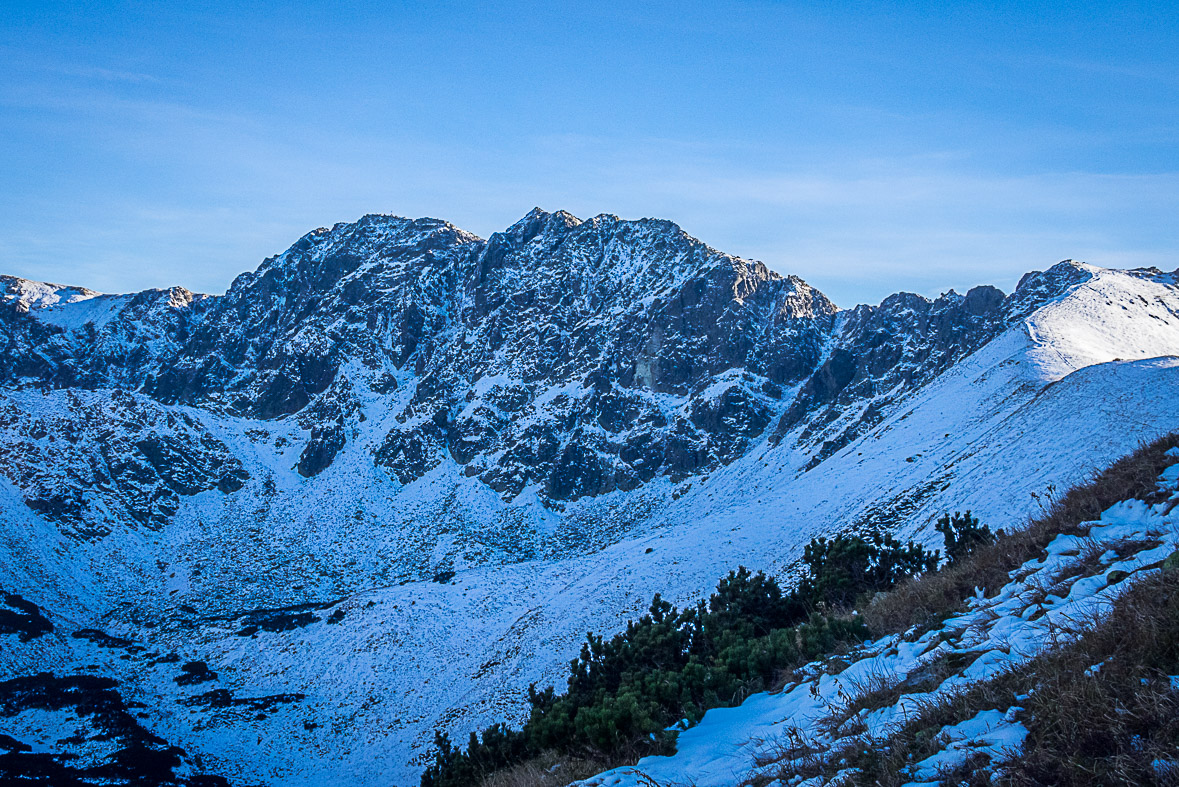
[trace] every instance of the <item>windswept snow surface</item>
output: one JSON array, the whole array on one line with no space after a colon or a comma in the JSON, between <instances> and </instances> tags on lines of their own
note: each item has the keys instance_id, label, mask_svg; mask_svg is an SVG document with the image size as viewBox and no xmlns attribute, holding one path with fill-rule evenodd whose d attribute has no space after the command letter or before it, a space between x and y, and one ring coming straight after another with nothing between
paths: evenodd
<instances>
[{"instance_id":1,"label":"windswept snow surface","mask_svg":"<svg viewBox=\"0 0 1179 787\"><path fill-rule=\"evenodd\" d=\"M660 475L641 487L546 506L533 486L507 501L448 457L406 485L372 462L398 411L414 394L411 369L398 370L388 393L357 388L360 419L347 423L348 440L328 467L309 479L293 471L310 430L296 417L260 421L177 404L169 407L188 434L225 445L250 476L232 496L196 485L164 528L116 525L106 537L75 542L28 508L14 484L0 482L0 585L46 608L58 631L24 644L8 637L0 648L0 680L35 669L117 675L125 695L148 706L145 726L199 758L204 770L247 783L278 785L416 785L438 727L459 740L495 721L522 722L529 683L564 685L566 666L588 631L611 633L644 610L655 592L682 606L708 594L721 576L739 565L789 576L809 538L876 524L938 544L930 523L944 511L970 509L994 529L1016 526L1037 509L1034 496L1065 487L1179 423L1179 292L1157 275L1089 269L1089 276L920 388L882 406L881 417L816 464L819 447L801 438L802 422L776 444L764 432L745 454L728 465L678 481ZM747 767L750 736L774 734L783 718L820 712L807 691L754 697L741 708L711 712L702 725L682 733L679 756L642 764L660 774L716 785ZM36 445L48 456L65 448L33 427L113 393L29 390L11 393L14 416L0 423L6 445ZM985 647L999 636L1022 638L1016 655L993 648L976 665L980 672L1035 652L1043 630L1015 617L1008 632L985 629L969 647ZM1042 625L1093 610L1116 591L1081 585L1034 623ZM80 422L68 449L84 467L111 422ZM219 675L215 682L178 687L179 663L202 660ZM88 626L132 641L143 650L104 647L70 633ZM1146 527L1153 514L1128 506L1102 527ZM898 670L928 657L917 643L894 642ZM160 406L140 394L120 394L127 408L158 419ZM837 679L819 678L820 697L831 697ZM212 690L227 690L234 704L215 704ZM652 401L676 403L676 396L650 393ZM29 477L62 471L36 465ZM165 291L160 306L180 308Z\"/></svg>"},{"instance_id":2,"label":"windswept snow surface","mask_svg":"<svg viewBox=\"0 0 1179 787\"><path fill-rule=\"evenodd\" d=\"M60 304L78 303L101 295L85 288L33 281L13 276L0 276L0 282L4 287L4 291L0 298L7 302L14 303L26 310L33 309L43 309Z\"/></svg>"},{"instance_id":3,"label":"windswept snow surface","mask_svg":"<svg viewBox=\"0 0 1179 787\"><path fill-rule=\"evenodd\" d=\"M895 635L869 643L850 657L852 664L832 674L824 664L814 663L801 671L801 679L780 693L754 695L738 707L709 711L699 724L679 734L674 756L644 758L634 767L620 768L578 783L584 787L640 787L651 784L692 784L698 787L733 787L756 773L773 776L774 769L793 762L786 752L802 739L821 755L853 740L881 741L934 701L1012 669L1048 649L1071 640L1105 613L1114 599L1137 578L1161 569L1161 563L1179 547L1179 514L1171 512L1179 501L1178 464L1160 477L1159 486L1171 492L1170 499L1152 506L1136 499L1117 503L1091 524L1085 536L1061 535L1051 542L1043 559L1032 559L1011 573L1011 581L995 595L970 599L967 610L918 637ZM938 783L939 775L965 762L967 757L984 753L997 764L1017 754L1028 731L1018 722L1019 707L990 709L963 723L944 728L939 735L942 751L910 767L913 783ZM864 689L885 682L893 686L932 662L949 656L968 664L930 691L903 694L894 704L860 710L831 733L824 723ZM776 753L780 762L768 766L755 764L755 758ZM1101 554L1095 564L1086 561L1091 554Z\"/></svg>"}]
</instances>

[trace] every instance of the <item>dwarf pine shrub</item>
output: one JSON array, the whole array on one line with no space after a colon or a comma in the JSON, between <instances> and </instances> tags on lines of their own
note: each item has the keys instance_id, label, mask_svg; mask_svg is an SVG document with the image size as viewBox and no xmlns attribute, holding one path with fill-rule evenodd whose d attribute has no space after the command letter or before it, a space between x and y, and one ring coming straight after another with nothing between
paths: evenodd
<instances>
[{"instance_id":1,"label":"dwarf pine shrub","mask_svg":"<svg viewBox=\"0 0 1179 787\"><path fill-rule=\"evenodd\" d=\"M901 543L890 535L872 531L865 534L813 539L804 550L805 575L795 590L785 592L773 577L741 567L724 577L708 600L680 610L656 594L645 615L628 623L625 631L608 639L589 633L577 657L570 662L566 690L529 688L529 718L520 731L494 724L480 735L472 733L465 750L455 747L443 732L437 736L433 762L422 775L421 787L469 787L499 771L551 752L610 765L671 748L675 736L665 731L682 720L696 721L710 708L735 705L751 693L769 688L781 672L865 639L868 631L860 619L841 612L863 595L881 591L914 574L936 570L940 555L912 542Z\"/></svg>"}]
</instances>

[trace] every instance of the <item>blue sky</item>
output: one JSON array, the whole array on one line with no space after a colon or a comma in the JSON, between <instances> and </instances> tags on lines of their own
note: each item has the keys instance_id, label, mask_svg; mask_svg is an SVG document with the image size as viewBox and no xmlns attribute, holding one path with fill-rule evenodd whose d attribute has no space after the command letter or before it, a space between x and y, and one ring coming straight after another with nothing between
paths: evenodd
<instances>
[{"instance_id":1,"label":"blue sky","mask_svg":"<svg viewBox=\"0 0 1179 787\"><path fill-rule=\"evenodd\" d=\"M533 208L669 218L711 245L802 276L843 305L872 302L903 288L928 295L985 282L1010 290L1021 273L1070 256L1106 266L1179 265L1179 12L1167 3L791 3L785 2L509 3L13 3L0 0L0 272L118 292L174 284L214 293L309 230L372 212L439 216L486 237Z\"/></svg>"}]
</instances>

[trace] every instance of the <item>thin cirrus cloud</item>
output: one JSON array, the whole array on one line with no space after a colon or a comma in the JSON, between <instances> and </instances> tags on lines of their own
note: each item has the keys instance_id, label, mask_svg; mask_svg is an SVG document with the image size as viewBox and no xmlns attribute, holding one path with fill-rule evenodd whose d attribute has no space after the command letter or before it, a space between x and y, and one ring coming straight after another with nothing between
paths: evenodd
<instances>
[{"instance_id":1,"label":"thin cirrus cloud","mask_svg":"<svg viewBox=\"0 0 1179 787\"><path fill-rule=\"evenodd\" d=\"M209 195L200 206L163 194L142 201L126 192L118 196L79 192L77 205L59 215L57 233L9 237L0 247L4 258L18 263L16 271L110 291L182 284L196 290L219 292L237 275L315 226L353 219L366 212L437 215L484 236L507 226L534 204L587 216L602 212L673 219L692 234L725 251L766 261L773 269L803 276L843 305L876 300L900 286L930 295L989 281L1008 289L1021 273L1071 255L1114 266L1156 264L1174 267L1172 238L1156 238L1179 186L1179 177L1170 174L1114 175L1081 172L1018 176L956 172L954 157L844 165L842 172L767 172L736 175L723 153L700 144L658 140L637 150L633 141L594 140L592 156L570 144L557 156L551 140L536 140L510 157L419 142L331 138L332 157L315 147L263 136L249 122L194 113L182 107L136 105L123 108L136 116L166 117L184 130L123 140L146 157L159 154L178 141L191 151L223 151L217 157L196 157L198 171L184 177L189 192ZM1158 246L1141 243L1154 236Z\"/></svg>"},{"instance_id":2,"label":"thin cirrus cloud","mask_svg":"<svg viewBox=\"0 0 1179 787\"><path fill-rule=\"evenodd\" d=\"M114 70L90 66L74 65L48 65L45 69L67 75L109 82L150 83L160 82L159 78L149 74Z\"/></svg>"},{"instance_id":3,"label":"thin cirrus cloud","mask_svg":"<svg viewBox=\"0 0 1179 787\"><path fill-rule=\"evenodd\" d=\"M1010 291L1022 273L1070 257L1114 267L1179 267L1174 250L1178 239L1167 218L1179 189L1179 175L1109 175L1079 172L1041 175L1009 176L931 170L908 171L899 166L873 175L776 173L735 179L729 173L663 181L665 203L687 228L728 251L762 259L778 271L800 275L844 305L876 300L900 287L932 296L947 289L990 282Z\"/></svg>"},{"instance_id":4,"label":"thin cirrus cloud","mask_svg":"<svg viewBox=\"0 0 1179 787\"><path fill-rule=\"evenodd\" d=\"M266 15L240 19L231 7L199 13L105 5L57 19L34 8L0 26L0 272L118 291L177 284L212 293L311 229L373 212L439 216L486 238L537 205L576 213L668 218L712 246L802 276L843 305L875 301L900 288L929 295L986 282L1009 289L1023 272L1070 256L1110 266L1179 266L1174 210L1179 203L1179 133L1172 25L1109 7L1100 13L973 6L938 11L867 4L860 13L785 3L725 2L668 9L530 10L507 5L493 13L408 5L352 19L346 14L288 15L266 36Z\"/></svg>"},{"instance_id":5,"label":"thin cirrus cloud","mask_svg":"<svg viewBox=\"0 0 1179 787\"><path fill-rule=\"evenodd\" d=\"M659 140L638 156L632 142L595 141L596 154L553 156L551 140L537 140L510 160L486 152L363 139L331 139L336 155L328 160L316 148L251 137L234 121L189 137L190 147L233 151L193 187L214 194L233 176L233 188L213 200L221 206L191 206L179 201L89 200L63 219L67 224L49 240L25 239L34 264L47 258L61 261L49 277L109 290L180 284L202 291L222 292L233 276L283 248L308 229L374 212L441 216L484 237L508 225L535 204L588 216L605 211L629 217L672 218L690 233L723 250L762 260L778 271L803 276L843 305L877 300L900 286L929 295L986 282L1009 289L1023 272L1071 256L1113 266L1174 265L1171 236L1153 247L1140 239L1154 237L1179 187L1179 176L1072 173L1016 176L955 172L954 161L866 162L838 173L772 172L734 176L732 165L706 146ZM151 281L144 281L141 260L157 262ZM0 250L10 260L19 255L11 245Z\"/></svg>"}]
</instances>

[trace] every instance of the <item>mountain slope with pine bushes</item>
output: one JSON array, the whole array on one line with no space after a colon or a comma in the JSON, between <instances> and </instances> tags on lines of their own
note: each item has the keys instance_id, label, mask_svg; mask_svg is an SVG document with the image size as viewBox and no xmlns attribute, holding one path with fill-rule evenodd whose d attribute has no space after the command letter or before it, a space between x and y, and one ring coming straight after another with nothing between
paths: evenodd
<instances>
[{"instance_id":1,"label":"mountain slope with pine bushes","mask_svg":"<svg viewBox=\"0 0 1179 787\"><path fill-rule=\"evenodd\" d=\"M803 667L832 647L865 648L864 633L834 611L947 555L940 517L966 510L983 525L1011 534L1056 494L1179 425L1179 289L1175 275L1152 269L1120 271L1069 261L1027 275L1010 295L985 286L932 299L901 292L876 305L841 309L808 283L708 247L668 221L536 211L486 241L440 220L375 215L311 232L215 297L175 288L116 296L4 276L0 307L0 549L0 671L9 754L44 770L69 766L88 778L141 779L127 762L154 761L151 778L196 783L414 785L438 760L437 732L465 751L472 731L497 730L514 767L529 768L565 740L564 760L601 768L664 752L678 723L677 754L720 708L779 684L781 660ZM669 651L658 677L634 674L632 646L613 638L631 623L647 647ZM867 559L871 571L841 590L824 568ZM583 672L566 693L571 659Z\"/></svg>"}]
</instances>

